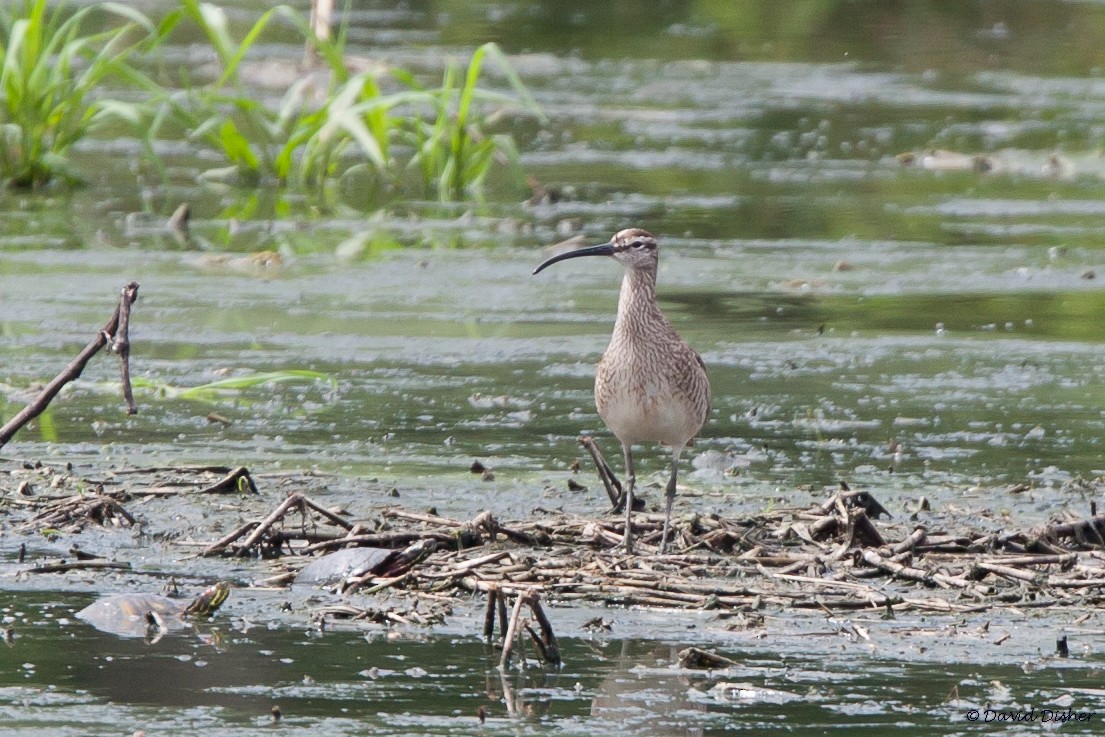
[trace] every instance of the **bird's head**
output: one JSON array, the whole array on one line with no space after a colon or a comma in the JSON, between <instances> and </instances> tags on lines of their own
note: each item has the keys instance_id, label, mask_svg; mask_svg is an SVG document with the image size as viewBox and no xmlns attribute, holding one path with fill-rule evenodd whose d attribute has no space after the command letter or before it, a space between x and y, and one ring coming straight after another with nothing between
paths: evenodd
<instances>
[{"instance_id":1,"label":"bird's head","mask_svg":"<svg viewBox=\"0 0 1105 737\"><path fill-rule=\"evenodd\" d=\"M637 228L623 229L615 234L608 243L574 250L559 254L548 259L539 265L532 273L536 274L554 263L571 258L586 256L611 256L628 268L637 270L656 271L658 260L658 244L656 238L647 231Z\"/></svg>"}]
</instances>

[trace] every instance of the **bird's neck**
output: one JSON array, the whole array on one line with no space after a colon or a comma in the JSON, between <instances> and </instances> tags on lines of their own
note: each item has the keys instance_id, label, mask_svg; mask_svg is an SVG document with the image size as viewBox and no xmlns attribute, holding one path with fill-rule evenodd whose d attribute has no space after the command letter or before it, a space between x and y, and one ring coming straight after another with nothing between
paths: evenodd
<instances>
[{"instance_id":1,"label":"bird's neck","mask_svg":"<svg viewBox=\"0 0 1105 737\"><path fill-rule=\"evenodd\" d=\"M633 330L651 322L665 320L657 304L656 297L656 272L634 269L627 269L622 282L615 328L615 333Z\"/></svg>"}]
</instances>

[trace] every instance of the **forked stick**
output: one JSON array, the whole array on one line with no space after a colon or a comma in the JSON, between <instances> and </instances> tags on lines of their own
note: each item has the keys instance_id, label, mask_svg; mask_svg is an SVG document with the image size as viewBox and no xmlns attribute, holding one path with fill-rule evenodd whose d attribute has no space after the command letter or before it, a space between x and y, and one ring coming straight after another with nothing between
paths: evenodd
<instances>
[{"instance_id":1,"label":"forked stick","mask_svg":"<svg viewBox=\"0 0 1105 737\"><path fill-rule=\"evenodd\" d=\"M107 344L120 356L123 391L128 415L137 413L130 382L129 365L129 319L130 307L137 300L138 283L132 282L123 288L119 302L113 315L92 341L69 363L67 367L42 389L39 395L0 429L0 447L6 444L22 427L42 413L64 385L80 377L89 360Z\"/></svg>"}]
</instances>

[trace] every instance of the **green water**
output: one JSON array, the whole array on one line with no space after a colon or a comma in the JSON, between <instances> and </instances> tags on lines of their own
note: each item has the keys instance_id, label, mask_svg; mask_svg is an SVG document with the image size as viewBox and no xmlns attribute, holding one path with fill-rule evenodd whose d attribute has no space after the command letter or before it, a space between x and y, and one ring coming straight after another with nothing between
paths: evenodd
<instances>
[{"instance_id":1,"label":"green water","mask_svg":"<svg viewBox=\"0 0 1105 737\"><path fill-rule=\"evenodd\" d=\"M989 631L963 624L956 659L934 647L940 628L868 621L869 641L856 637L850 621L805 616L769 617L773 643L749 634L719 649L738 663L724 672L689 671L671 665L682 645L734 637L693 612L660 640L640 637L640 621L631 640L604 634L562 639L564 669L497 670L497 654L472 637L410 633L392 637L380 626L362 632L272 629L262 621L218 623L153 645L99 634L70 617L89 597L50 598L26 594L14 602L6 594L0 601L0 613L20 633L8 652L21 656L0 675L0 719L9 734L107 735L143 729L149 734L183 735L210 730L232 730L240 734L294 733L426 735L453 734L670 734L725 735L743 732L821 735L828 726L873 736L907 728L924 734L959 735L974 730L974 716L988 733L1011 734L1025 726L999 724L997 713L1036 713L1037 724L1069 712L1093 716L1067 725L1080 734L1094 734L1100 721L1100 658L1055 659L1041 656L1042 640L1031 623L996 622ZM607 613L616 632L635 617L647 626L650 614ZM987 642L991 635L1016 635L1017 641L1000 649ZM800 643L817 643L835 654L826 660ZM67 633L64 647L58 648L58 629ZM274 726L272 708L279 707L281 722ZM481 706L488 721L479 725Z\"/></svg>"},{"instance_id":2,"label":"green water","mask_svg":"<svg viewBox=\"0 0 1105 737\"><path fill-rule=\"evenodd\" d=\"M524 206L528 189L500 184L486 203L451 209L425 202L374 202L347 191L332 199L201 185L195 177L212 162L174 147L167 182L134 168L139 145L130 139L83 142L76 157L90 184L77 192L5 193L0 201L0 415L7 419L27 401L27 389L56 375L107 319L123 283L142 283L132 319L132 372L148 382L186 388L243 372L304 368L324 372L335 381L257 389L210 403L139 393L140 414L123 415L114 360L104 356L2 452L5 459L74 462L82 469L186 463L245 465L256 472L307 468L336 474L331 493L358 516L369 517L385 500L357 492L366 483L400 489L403 503L465 518L486 507L502 517L524 516L538 503L593 514L603 511L599 492L563 493L579 432L593 432L618 456L591 404L592 370L609 336L620 274L616 264L568 262L532 278L544 246L578 234L597 244L622 227L643 226L661 237L660 297L664 310L709 365L715 408L684 474L677 508L736 513L807 502L841 481L870 489L896 515L922 494L940 511L963 516L1008 512L1019 527L1037 524L1067 509L1083 515L1097 491L1075 482L1103 473L1103 281L1105 89L1098 51L1105 42L1105 10L1093 3L1014 2L919 5L812 1L795 3L353 3L350 52L405 66L431 83L446 63L488 39L500 43L550 119L514 121L526 173L564 193L559 202ZM53 667L19 668L87 632L54 624L37 626L6 653L3 728L34 734L82 733L76 722L120 715L115 734L158 715L153 733L184 733L227 721L243 732L266 729L272 700L293 705L282 728L354 733L366 722L396 735L471 731L475 705L505 706L485 693L481 647L462 633L448 647L465 651L431 705L399 703L349 670L311 677L328 685L322 695L294 690L305 674L288 667L276 687L261 673L226 676L166 711L159 700L106 690L102 640ZM872 672L845 688L821 684L794 714L812 735L837 724L883 734L900 721L934 734L969 731L943 699L957 682L965 699L985 703L990 680L1018 681L1012 701L1047 708L1054 683L1022 672L1025 653L982 658L944 646L932 665L917 665L915 650L832 667L830 682L857 668ZM661 733L720 734L769 723L780 707L747 709L700 701L695 678L665 679L671 702L638 684L635 715L596 724L593 703L624 662L653 664L646 628L597 650L580 639L556 685L534 691L547 710L533 719L484 725L484 731L591 734L671 711ZM152 650L149 666L207 673L248 651L340 648L327 639L294 644L282 631L227 633L239 646L178 661ZM901 164L898 154L932 149L988 156L990 171L941 171ZM196 247L183 248L156 226L182 202L191 203ZM806 694L809 684L777 677L769 634L750 668L774 687ZM262 272L209 258L263 250L282 253L284 266ZM339 246L365 234L407 247L346 261ZM299 58L286 29L258 49L259 65ZM182 42L157 63L202 69L206 59ZM639 472L648 481L663 477L664 453L642 448ZM228 6L239 33L256 18L257 3ZM400 641L391 652L425 668L422 644ZM1046 622L1037 653L1047 654L1067 615ZM11 557L24 539L0 522L0 552ZM1076 672L1097 673L1096 642L1090 636ZM889 707L883 668L908 697ZM476 458L496 472L492 483L468 472ZM31 608L72 594L14 603ZM400 691L428 681L398 678Z\"/></svg>"}]
</instances>

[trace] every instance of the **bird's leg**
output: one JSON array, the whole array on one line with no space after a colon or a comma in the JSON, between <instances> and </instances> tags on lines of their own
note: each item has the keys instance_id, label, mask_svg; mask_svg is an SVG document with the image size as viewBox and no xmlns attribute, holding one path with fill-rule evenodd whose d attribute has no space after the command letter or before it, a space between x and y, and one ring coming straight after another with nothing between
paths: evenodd
<instances>
[{"instance_id":1,"label":"bird's leg","mask_svg":"<svg viewBox=\"0 0 1105 737\"><path fill-rule=\"evenodd\" d=\"M660 548L660 554L666 553L669 537L673 504L676 492L677 473L679 460L681 454L682 448L677 446L673 448L673 453L671 473L665 492L666 507L665 518Z\"/></svg>"},{"instance_id":2,"label":"bird's leg","mask_svg":"<svg viewBox=\"0 0 1105 737\"><path fill-rule=\"evenodd\" d=\"M626 478L624 486L625 506L625 526L623 538L627 555L633 553L633 536L631 522L634 500L635 475L630 445L623 442L623 448Z\"/></svg>"}]
</instances>

